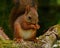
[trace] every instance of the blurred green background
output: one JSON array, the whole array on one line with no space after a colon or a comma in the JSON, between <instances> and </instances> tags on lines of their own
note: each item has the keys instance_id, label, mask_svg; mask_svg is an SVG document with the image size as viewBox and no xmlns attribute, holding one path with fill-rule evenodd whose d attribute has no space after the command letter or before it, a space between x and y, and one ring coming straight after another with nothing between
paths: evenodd
<instances>
[{"instance_id":1,"label":"blurred green background","mask_svg":"<svg viewBox=\"0 0 60 48\"><path fill-rule=\"evenodd\" d=\"M42 35L40 34L44 34L42 33L50 27L56 24L59 24L60 22L60 0L38 0L39 2L38 12L39 16L39 24L41 27L38 31L37 36ZM9 26L9 15L13 5L12 0L0 0L0 26L3 27L4 30L7 35L12 39L13 37L13 32L12 32L10 27ZM38 33L39 33L39 34L38 35Z\"/></svg>"}]
</instances>

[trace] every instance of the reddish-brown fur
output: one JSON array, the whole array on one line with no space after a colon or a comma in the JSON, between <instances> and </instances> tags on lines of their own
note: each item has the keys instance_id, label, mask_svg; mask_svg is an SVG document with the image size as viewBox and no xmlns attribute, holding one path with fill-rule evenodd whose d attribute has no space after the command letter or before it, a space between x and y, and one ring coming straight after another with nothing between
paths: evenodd
<instances>
[{"instance_id":1,"label":"reddish-brown fur","mask_svg":"<svg viewBox=\"0 0 60 48\"><path fill-rule=\"evenodd\" d=\"M38 24L38 19L37 8L37 4L34 2L36 4L32 5L30 1L30 0L20 0L20 4L18 5L21 5L16 8L17 7L13 7L12 11L11 12L10 19L11 25L14 31L14 39L17 40L25 39L26 40L31 40L35 39L36 35L37 28L38 30L40 27ZM30 16L27 14L29 14L30 11L32 13L31 16L32 15L33 18L33 16L36 15L34 16L37 17L36 21L37 19L36 24L33 20L32 23L28 23L28 19L27 21L25 17L26 17ZM14 0L15 2L17 1L15 0ZM32 1L34 0L31 0ZM29 2L26 2L27 1ZM33 15L32 14L33 14L35 14ZM33 22L34 22L34 23L33 24ZM27 36L28 36L28 37L27 38ZM27 16L27 15L28 15L28 16ZM35 19L35 18L34 18L34 19Z\"/></svg>"}]
</instances>

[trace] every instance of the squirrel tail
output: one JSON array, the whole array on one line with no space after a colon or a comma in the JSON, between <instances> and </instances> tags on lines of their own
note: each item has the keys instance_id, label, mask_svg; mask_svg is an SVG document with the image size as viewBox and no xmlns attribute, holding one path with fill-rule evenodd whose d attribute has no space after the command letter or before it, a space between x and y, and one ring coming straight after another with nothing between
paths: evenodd
<instances>
[{"instance_id":1,"label":"squirrel tail","mask_svg":"<svg viewBox=\"0 0 60 48\"><path fill-rule=\"evenodd\" d=\"M14 24L14 23L17 18L18 17L23 14L25 13L25 8L21 8L17 7L19 8L13 7L10 14L9 19L10 26L13 30Z\"/></svg>"}]
</instances>

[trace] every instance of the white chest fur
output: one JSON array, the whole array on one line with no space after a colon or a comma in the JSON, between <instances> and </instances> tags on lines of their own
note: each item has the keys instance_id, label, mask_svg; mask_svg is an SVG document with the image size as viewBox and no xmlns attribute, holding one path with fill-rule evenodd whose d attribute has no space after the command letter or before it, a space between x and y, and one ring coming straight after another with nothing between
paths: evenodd
<instances>
[{"instance_id":1,"label":"white chest fur","mask_svg":"<svg viewBox=\"0 0 60 48\"><path fill-rule=\"evenodd\" d=\"M22 38L27 39L33 37L33 35L37 32L31 29L29 30L23 30L22 28L20 33L19 33Z\"/></svg>"}]
</instances>

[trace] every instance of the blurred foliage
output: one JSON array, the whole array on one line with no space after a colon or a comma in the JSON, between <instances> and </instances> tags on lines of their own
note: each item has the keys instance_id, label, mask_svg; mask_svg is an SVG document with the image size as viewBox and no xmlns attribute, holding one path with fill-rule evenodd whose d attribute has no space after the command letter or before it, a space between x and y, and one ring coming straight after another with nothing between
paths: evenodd
<instances>
[{"instance_id":1,"label":"blurred foliage","mask_svg":"<svg viewBox=\"0 0 60 48\"><path fill-rule=\"evenodd\" d=\"M12 3L11 0L0 0L0 26L4 28L5 33L11 38L12 38L12 33L9 27L9 14L12 7Z\"/></svg>"},{"instance_id":2,"label":"blurred foliage","mask_svg":"<svg viewBox=\"0 0 60 48\"><path fill-rule=\"evenodd\" d=\"M47 30L49 27L56 24L59 24L60 23L60 10L59 10L60 9L60 0L38 0L39 1L38 14L39 14L39 20L40 20L39 23L40 24L41 28L38 30L37 36L39 36L40 34L43 34L44 30ZM12 0L0 0L0 26L2 26L4 28L5 32L12 39L13 38L13 32L11 31L11 28L9 27L9 15L12 7L13 5ZM40 31L41 33L39 33ZM39 34L38 33L39 33Z\"/></svg>"},{"instance_id":3,"label":"blurred foliage","mask_svg":"<svg viewBox=\"0 0 60 48\"><path fill-rule=\"evenodd\" d=\"M60 3L59 5L60 0L38 0L39 2L38 12L39 14L39 21L40 19L39 23L41 26L40 30L38 31L42 32L38 35L43 34L43 32L47 30L50 26L52 26L56 24L59 24L60 22Z\"/></svg>"}]
</instances>

